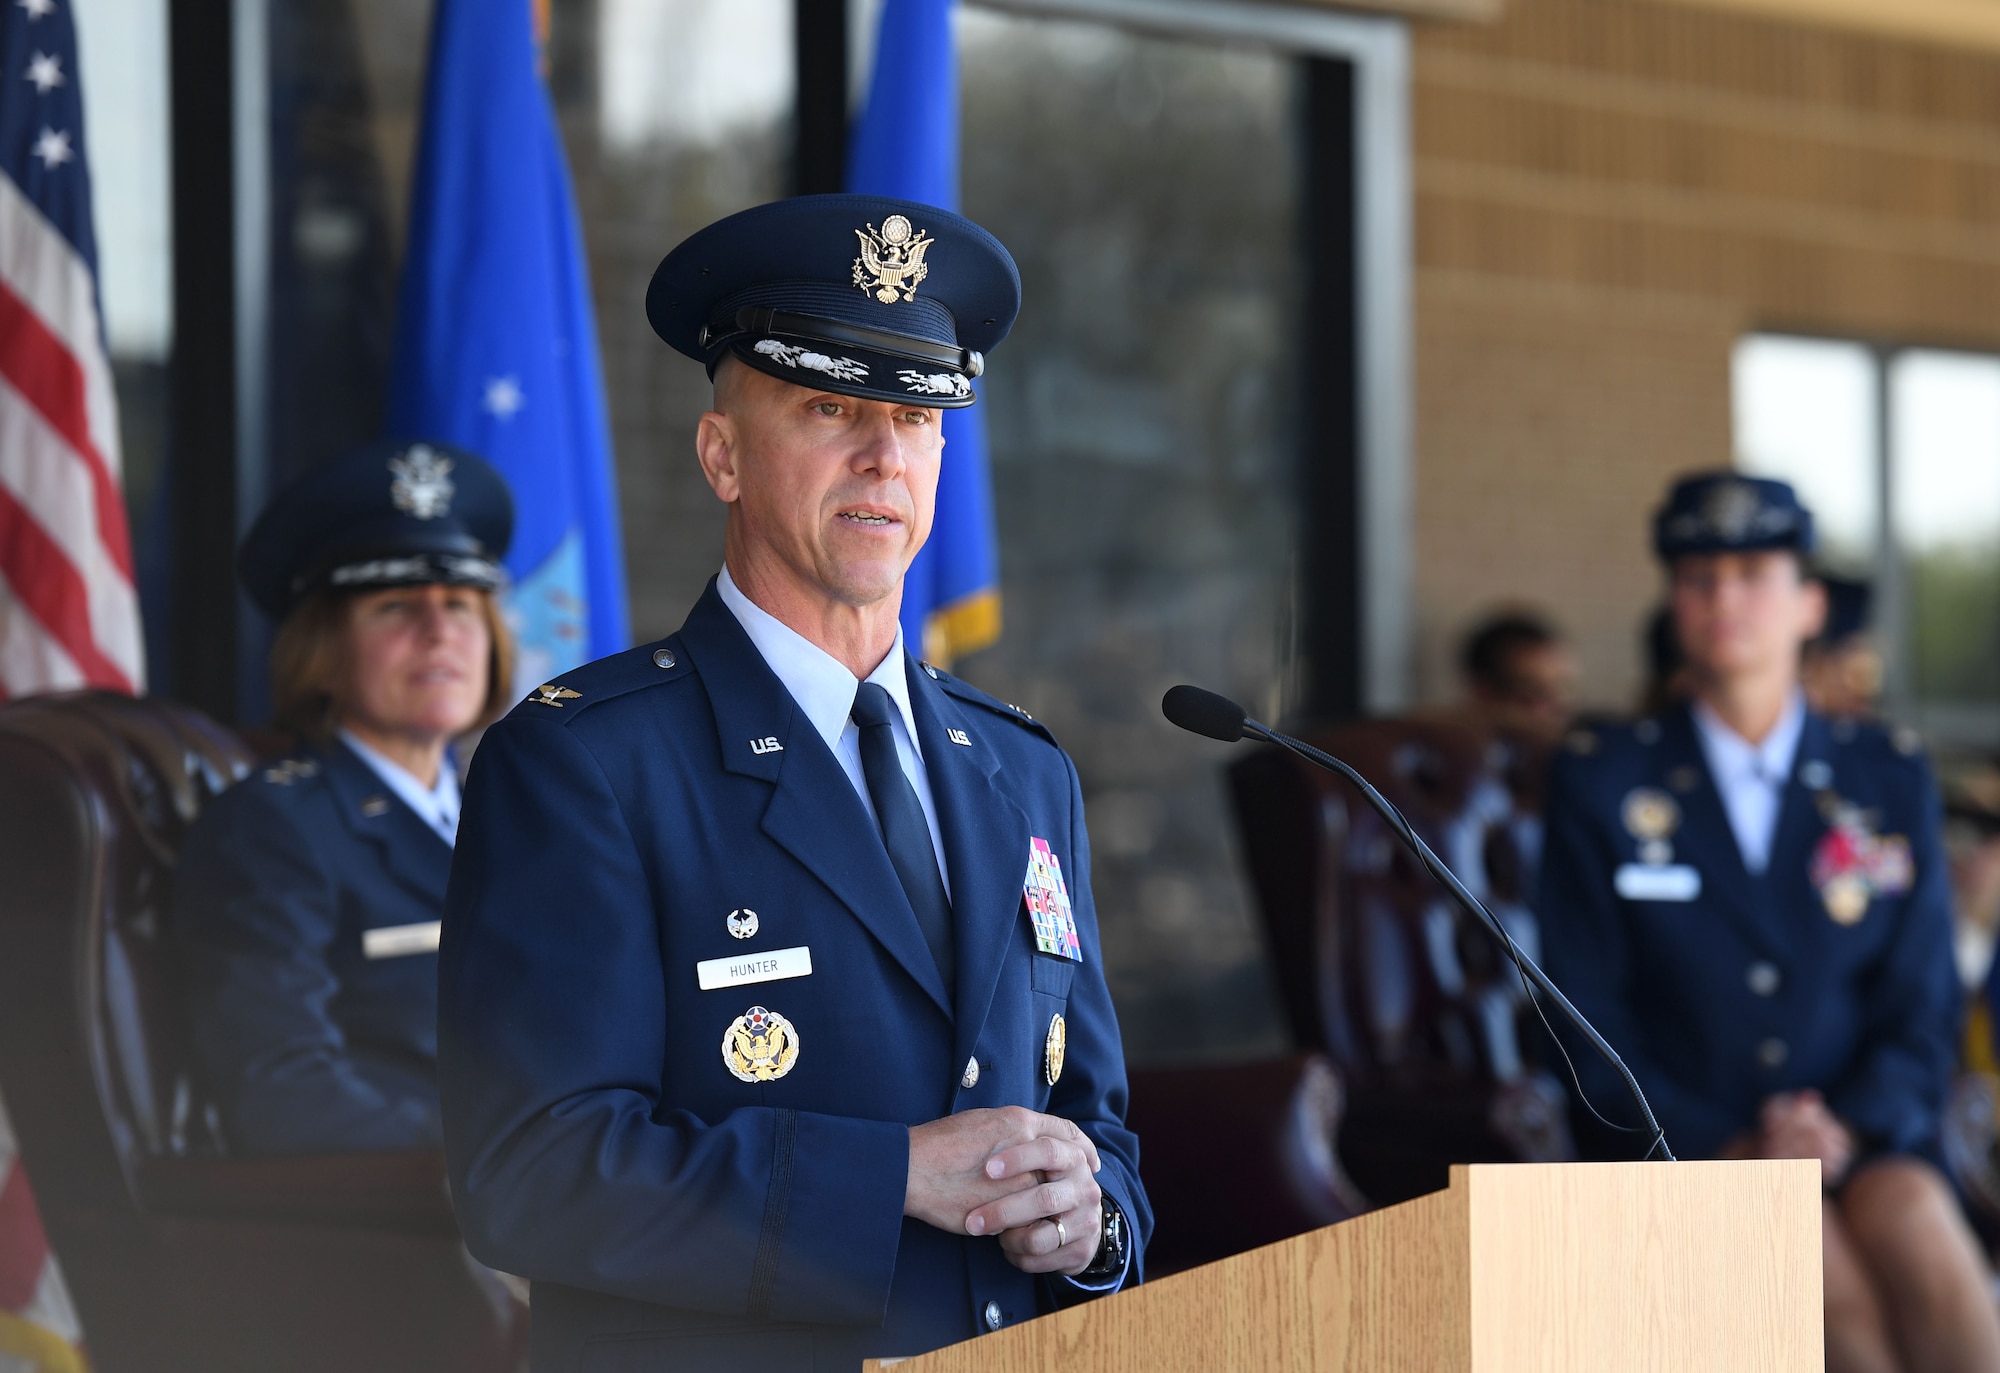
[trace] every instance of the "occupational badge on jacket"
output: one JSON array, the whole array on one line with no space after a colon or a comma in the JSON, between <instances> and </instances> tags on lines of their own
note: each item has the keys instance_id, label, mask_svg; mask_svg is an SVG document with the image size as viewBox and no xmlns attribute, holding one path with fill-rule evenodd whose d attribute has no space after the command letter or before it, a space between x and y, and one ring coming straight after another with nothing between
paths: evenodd
<instances>
[{"instance_id":1,"label":"occupational badge on jacket","mask_svg":"<svg viewBox=\"0 0 2000 1373\"><path fill-rule=\"evenodd\" d=\"M1066 1022L1061 1013L1053 1014L1045 1039L1045 1080L1049 1086L1055 1085L1062 1074L1066 1052Z\"/></svg>"},{"instance_id":2,"label":"occupational badge on jacket","mask_svg":"<svg viewBox=\"0 0 2000 1373\"><path fill-rule=\"evenodd\" d=\"M1641 860L1650 864L1663 864L1671 861L1671 848L1668 841L1680 824L1679 804L1664 791L1653 787L1640 787L1628 792L1621 805L1621 819L1628 833L1637 841Z\"/></svg>"},{"instance_id":3,"label":"occupational badge on jacket","mask_svg":"<svg viewBox=\"0 0 2000 1373\"><path fill-rule=\"evenodd\" d=\"M853 284L884 305L914 300L917 287L929 273L925 258L933 241L926 232L914 229L909 218L894 213L885 219L879 233L872 223L855 231L862 253L853 263Z\"/></svg>"},{"instance_id":4,"label":"occupational badge on jacket","mask_svg":"<svg viewBox=\"0 0 2000 1373\"><path fill-rule=\"evenodd\" d=\"M1031 837L1029 860L1023 888L1023 898L1034 929L1036 946L1040 952L1080 962L1082 958L1079 937L1057 857L1046 839Z\"/></svg>"},{"instance_id":5,"label":"occupational badge on jacket","mask_svg":"<svg viewBox=\"0 0 2000 1373\"><path fill-rule=\"evenodd\" d=\"M1809 872L1812 884L1820 894L1829 917L1842 927L1860 923L1876 896L1894 896L1909 891L1914 879L1914 865L1908 840L1902 835L1878 835L1861 809L1834 797L1822 803L1830 826L1814 851Z\"/></svg>"},{"instance_id":6,"label":"occupational badge on jacket","mask_svg":"<svg viewBox=\"0 0 2000 1373\"><path fill-rule=\"evenodd\" d=\"M721 1048L725 1064L734 1076L744 1082L768 1082L784 1077L795 1065L800 1050L797 1030L784 1017L761 1006L753 1006L730 1026L723 1039Z\"/></svg>"}]
</instances>

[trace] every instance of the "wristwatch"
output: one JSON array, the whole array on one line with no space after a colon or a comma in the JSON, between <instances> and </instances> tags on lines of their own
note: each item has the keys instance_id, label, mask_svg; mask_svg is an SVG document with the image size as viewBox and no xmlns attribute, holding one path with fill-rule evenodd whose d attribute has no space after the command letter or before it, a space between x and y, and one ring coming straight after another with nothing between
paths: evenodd
<instances>
[{"instance_id":1,"label":"wristwatch","mask_svg":"<svg viewBox=\"0 0 2000 1373\"><path fill-rule=\"evenodd\" d=\"M1101 1197L1101 1237L1098 1249L1090 1264L1076 1276L1080 1279L1102 1279L1122 1272L1127 1262L1127 1240L1124 1218L1121 1211L1107 1194Z\"/></svg>"}]
</instances>

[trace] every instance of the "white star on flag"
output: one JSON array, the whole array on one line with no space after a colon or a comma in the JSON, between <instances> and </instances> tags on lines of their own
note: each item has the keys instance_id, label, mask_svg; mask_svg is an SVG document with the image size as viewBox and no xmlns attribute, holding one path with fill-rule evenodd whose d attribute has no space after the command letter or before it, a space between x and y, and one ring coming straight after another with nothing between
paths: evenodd
<instances>
[{"instance_id":1,"label":"white star on flag","mask_svg":"<svg viewBox=\"0 0 2000 1373\"><path fill-rule=\"evenodd\" d=\"M37 52L33 56L24 77L36 86L38 94L45 94L55 87L65 83L66 77L62 71L60 57Z\"/></svg>"},{"instance_id":2,"label":"white star on flag","mask_svg":"<svg viewBox=\"0 0 2000 1373\"><path fill-rule=\"evenodd\" d=\"M75 154L70 142L69 131L55 131L45 126L32 147L32 155L41 159L46 169L51 169L74 159Z\"/></svg>"},{"instance_id":3,"label":"white star on flag","mask_svg":"<svg viewBox=\"0 0 2000 1373\"><path fill-rule=\"evenodd\" d=\"M19 7L26 13L28 20L32 22L54 12L55 5L54 0L17 0Z\"/></svg>"},{"instance_id":4,"label":"white star on flag","mask_svg":"<svg viewBox=\"0 0 2000 1373\"><path fill-rule=\"evenodd\" d=\"M510 420L525 404L525 397L515 376L510 375L488 379L485 385L483 408L502 421Z\"/></svg>"}]
</instances>

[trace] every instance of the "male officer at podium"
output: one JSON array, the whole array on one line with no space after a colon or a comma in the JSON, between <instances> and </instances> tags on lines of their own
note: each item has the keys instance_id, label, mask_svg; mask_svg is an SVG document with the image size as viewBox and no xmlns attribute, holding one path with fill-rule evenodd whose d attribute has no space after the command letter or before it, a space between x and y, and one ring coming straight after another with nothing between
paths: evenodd
<instances>
[{"instance_id":1,"label":"male officer at podium","mask_svg":"<svg viewBox=\"0 0 2000 1373\"><path fill-rule=\"evenodd\" d=\"M904 572L929 533L942 448L939 410L973 402L973 383L1018 312L1019 278L1007 251L980 227L938 208L872 196L818 196L771 204L714 223L673 250L655 274L646 309L662 338L709 369L715 397L695 436L699 463L726 512L725 564L675 635L547 682L483 738L469 779L440 961L440 1070L453 1191L469 1246L486 1263L533 1279L537 1369L855 1369L864 1356L914 1355L1137 1281L1150 1214L1138 1173L1118 1031L1104 978L1077 773L1044 726L906 653L897 621Z\"/></svg>"},{"instance_id":2,"label":"male officer at podium","mask_svg":"<svg viewBox=\"0 0 2000 1373\"><path fill-rule=\"evenodd\" d=\"M1940 1134L1962 1003L1951 950L1948 878L1936 785L1914 740L1870 724L1814 715L1800 690L1800 653L1825 616L1824 593L1805 564L1814 547L1813 521L1788 484L1722 472L1689 477L1674 486L1653 530L1695 699L1631 726L1575 732L1552 774L1540 909L1548 970L1632 1067L1680 1157L1819 1158L1827 1194L1823 1221L1828 1369L1867 1372L2000 1369L2000 1326L1975 1242L1941 1173ZM1574 1065L1594 1107L1620 1116L1621 1085L1594 1055L1577 1052ZM1581 1110L1578 1131L1604 1157L1633 1157L1645 1145L1606 1134Z\"/></svg>"}]
</instances>

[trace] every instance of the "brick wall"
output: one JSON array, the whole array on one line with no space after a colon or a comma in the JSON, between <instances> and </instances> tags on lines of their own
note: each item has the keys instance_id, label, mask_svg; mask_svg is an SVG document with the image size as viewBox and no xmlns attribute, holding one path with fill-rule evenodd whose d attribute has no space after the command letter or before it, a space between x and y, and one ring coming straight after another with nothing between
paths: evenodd
<instances>
[{"instance_id":1,"label":"brick wall","mask_svg":"<svg viewBox=\"0 0 2000 1373\"><path fill-rule=\"evenodd\" d=\"M1729 349L1743 331L1768 328L1983 347L2000 341L2000 58L1635 0L1512 0L1499 24L1419 29L1414 88L1417 207L1417 683L1427 699L1451 693L1451 644L1471 618L1496 602L1527 601L1551 609L1577 636L1592 702L1623 705L1639 681L1638 629L1658 586L1645 546L1646 521L1672 472L1729 460Z\"/></svg>"}]
</instances>

